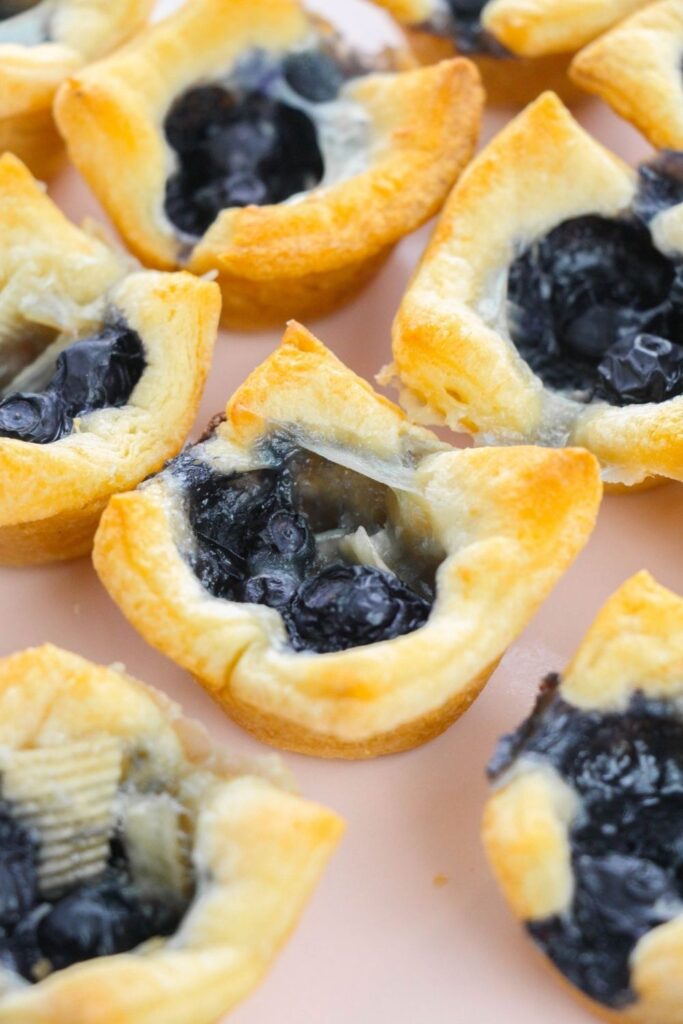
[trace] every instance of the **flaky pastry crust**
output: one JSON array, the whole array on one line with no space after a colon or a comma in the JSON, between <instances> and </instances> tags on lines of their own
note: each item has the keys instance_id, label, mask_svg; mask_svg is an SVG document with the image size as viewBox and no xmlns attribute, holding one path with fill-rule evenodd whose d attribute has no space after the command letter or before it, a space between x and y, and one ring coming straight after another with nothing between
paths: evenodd
<instances>
[{"instance_id":1,"label":"flaky pastry crust","mask_svg":"<svg viewBox=\"0 0 683 1024\"><path fill-rule=\"evenodd\" d=\"M0 995L1 1024L135 1024L150 1024L171 1019L178 1024L214 1024L258 983L294 926L340 836L343 825L333 813L288 791L286 778L274 762L239 763L214 747L200 725L183 717L180 708L157 691L112 668L101 667L47 644L0 660L0 750L44 749L71 742L110 737L121 743L125 762L140 757L156 790L160 784L179 795L192 822L191 857L197 880L195 896L176 934L138 951L92 960L55 973L35 985L8 985Z\"/></svg>"},{"instance_id":2,"label":"flaky pastry crust","mask_svg":"<svg viewBox=\"0 0 683 1024\"><path fill-rule=\"evenodd\" d=\"M622 214L634 198L638 184L635 172L585 133L555 95L546 93L507 126L471 165L449 198L431 241L401 303L393 331L394 370L400 380L402 404L422 422L441 422L485 439L510 443L577 444L592 450L602 464L606 482L634 485L654 476L683 480L683 397L647 404L618 407L595 401L585 406L548 391L521 357L510 338L505 307L508 267L519 250L566 219L591 213L608 217ZM675 206L659 215L653 227L655 241L667 253L683 251L683 219Z\"/></svg>"},{"instance_id":3,"label":"flaky pastry crust","mask_svg":"<svg viewBox=\"0 0 683 1024\"><path fill-rule=\"evenodd\" d=\"M18 159L7 154L0 161L0 357L21 335L46 327L73 337L96 330L105 314L121 316L142 338L147 366L128 403L120 408L106 408L81 417L70 436L42 445L0 436L0 473L3 483L0 499L0 562L17 565L69 558L89 552L98 518L112 493L135 485L179 450L193 422L209 366L219 318L220 296L216 285L185 273L169 274L137 271L128 260L94 235L75 228L61 213Z\"/></svg>"},{"instance_id":4,"label":"flaky pastry crust","mask_svg":"<svg viewBox=\"0 0 683 1024\"><path fill-rule=\"evenodd\" d=\"M569 56L645 4L649 0L489 0L482 9L482 25L510 54L508 58L477 55L472 56L481 72L488 96L495 104L527 103L545 89L552 89L567 99L577 96L567 76ZM430 31L430 23L437 23L446 6L444 0L373 0L392 14L406 29L408 39L417 56L426 62L442 59L458 51L452 40Z\"/></svg>"},{"instance_id":5,"label":"flaky pastry crust","mask_svg":"<svg viewBox=\"0 0 683 1024\"><path fill-rule=\"evenodd\" d=\"M612 106L617 113L635 125L656 148L683 149L683 77L681 73L681 61L683 57L683 10L677 0L665 0L653 4L624 22L580 52L572 62L571 77L582 89L599 96Z\"/></svg>"},{"instance_id":6,"label":"flaky pastry crust","mask_svg":"<svg viewBox=\"0 0 683 1024\"><path fill-rule=\"evenodd\" d=\"M338 182L312 189L298 202L224 210L196 244L182 238L163 212L164 188L174 160L163 133L163 119L173 99L194 84L226 76L240 55L255 47L271 52L284 52L311 37L312 27L296 0L196 0L139 37L118 54L70 79L60 92L55 110L72 158L88 180L128 244L145 263L163 269L185 266L194 273L217 271L224 298L224 321L229 325L246 327L325 312L357 290L379 267L396 241L435 214L474 150L483 98L476 70L468 61L452 61L438 67L393 74L375 74L350 81L341 91L342 100L357 106L369 123L369 168Z\"/></svg>"},{"instance_id":7,"label":"flaky pastry crust","mask_svg":"<svg viewBox=\"0 0 683 1024\"><path fill-rule=\"evenodd\" d=\"M163 474L141 489L112 500L102 520L94 550L95 567L114 600L146 639L195 675L215 700L237 721L267 743L313 755L363 758L415 747L441 732L471 704L503 654L587 539L594 522L601 491L595 460L586 452L535 449L455 451L409 422L398 408L375 393L298 324L291 324L279 349L249 377L227 405L226 419L206 443L206 455L228 472L233 465L248 469L255 445L275 427L293 429L298 438L344 463L348 458L368 476L388 483L398 500L402 524L415 533L417 543L435 540L446 552L437 574L436 603L426 625L409 635L332 654L297 654L287 645L281 616L271 608L215 599L204 590L179 551L173 485Z\"/></svg>"},{"instance_id":8,"label":"flaky pastry crust","mask_svg":"<svg viewBox=\"0 0 683 1024\"><path fill-rule=\"evenodd\" d=\"M0 41L0 148L17 154L38 177L48 177L58 168L63 158L63 144L52 119L52 104L57 90L64 80L87 62L109 53L139 30L145 22L153 6L153 0L117 0L116 4L103 0L59 0L48 17L50 40L33 46ZM11 28L11 21L2 23Z\"/></svg>"},{"instance_id":9,"label":"flaky pastry crust","mask_svg":"<svg viewBox=\"0 0 683 1024\"><path fill-rule=\"evenodd\" d=\"M603 606L562 678L559 694L567 702L586 711L618 712L625 710L631 697L640 690L646 697L679 702L683 691L683 598L659 585L647 572L641 572L625 583ZM580 808L577 795L549 765L522 758L515 763L488 801L483 818L483 841L492 869L514 914L523 921L541 920L569 909L573 892L568 831ZM620 1011L612 1010L571 989L601 1019L639 1024L682 1024L680 966L683 951L683 919L678 917L647 932L638 942L631 956L631 984L637 1000Z\"/></svg>"}]
</instances>

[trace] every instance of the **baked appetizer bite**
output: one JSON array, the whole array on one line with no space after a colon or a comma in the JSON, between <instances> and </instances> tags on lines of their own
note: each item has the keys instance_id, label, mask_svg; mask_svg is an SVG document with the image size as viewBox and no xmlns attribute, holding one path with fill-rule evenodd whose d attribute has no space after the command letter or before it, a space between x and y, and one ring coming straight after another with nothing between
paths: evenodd
<instances>
[{"instance_id":1,"label":"baked appetizer bite","mask_svg":"<svg viewBox=\"0 0 683 1024\"><path fill-rule=\"evenodd\" d=\"M194 418L208 370L219 317L220 297L218 286L185 273L168 274L137 270L132 262L94 235L69 223L18 159L8 154L0 158L0 480L0 562L17 565L69 558L89 551L98 519L112 492L131 488L180 450Z\"/></svg>"},{"instance_id":2,"label":"baked appetizer bite","mask_svg":"<svg viewBox=\"0 0 683 1024\"><path fill-rule=\"evenodd\" d=\"M572 79L583 89L599 96L612 106L617 113L632 122L656 148L683 150L683 8L678 0L665 0L649 6L593 43L576 56L571 68Z\"/></svg>"},{"instance_id":3,"label":"baked appetizer bite","mask_svg":"<svg viewBox=\"0 0 683 1024\"><path fill-rule=\"evenodd\" d=\"M342 832L341 821L329 811L296 796L276 758L242 764L213 746L201 727L159 692L112 668L104 668L49 645L0 659L0 880L0 1023L5 1024L89 1024L99 1020L121 1024L214 1024L258 983L297 920Z\"/></svg>"},{"instance_id":4,"label":"baked appetizer bite","mask_svg":"<svg viewBox=\"0 0 683 1024\"><path fill-rule=\"evenodd\" d=\"M297 0L193 0L114 56L74 77L61 89L55 110L72 158L105 206L130 248L148 265L166 269L182 266L195 273L216 272L223 291L224 322L229 326L252 327L325 312L355 292L380 266L395 243L438 211L455 179L471 157L477 136L483 97L476 69L463 60L401 73L366 74L339 39L305 15Z\"/></svg>"},{"instance_id":5,"label":"baked appetizer bite","mask_svg":"<svg viewBox=\"0 0 683 1024\"><path fill-rule=\"evenodd\" d=\"M683 599L660 586L644 571L627 582L604 606L562 679L553 674L544 681L534 712L517 731L502 740L488 770L495 788L485 811L483 834L488 857L509 905L545 956L603 1019L641 1024L680 1024L680 965L683 954L683 632Z\"/></svg>"},{"instance_id":6,"label":"baked appetizer bite","mask_svg":"<svg viewBox=\"0 0 683 1024\"><path fill-rule=\"evenodd\" d=\"M553 94L545 94L505 128L470 167L448 201L431 242L403 300L394 325L394 370L400 380L404 405L423 422L444 422L456 430L467 430L482 442L585 446L599 458L606 482L634 485L654 476L683 480L683 157L665 154L636 173L587 135Z\"/></svg>"},{"instance_id":7,"label":"baked appetizer bite","mask_svg":"<svg viewBox=\"0 0 683 1024\"><path fill-rule=\"evenodd\" d=\"M543 89L552 88L566 95L572 89L566 72L570 55L623 18L644 5L647 0L518 0L373 0L396 17L403 26L414 53L426 63L458 53L473 58L481 71L489 98L494 102L506 104L529 101Z\"/></svg>"},{"instance_id":8,"label":"baked appetizer bite","mask_svg":"<svg viewBox=\"0 0 683 1024\"><path fill-rule=\"evenodd\" d=\"M126 616L149 642L187 669L237 722L268 743L314 755L360 758L411 748L439 734L471 704L504 652L590 536L602 492L595 460L585 451L552 452L540 449L455 451L418 426L344 366L302 327L291 323L280 348L246 380L204 438L137 490L111 500L96 536L94 562L101 579Z\"/></svg>"},{"instance_id":9,"label":"baked appetizer bite","mask_svg":"<svg viewBox=\"0 0 683 1024\"><path fill-rule=\"evenodd\" d=\"M46 177L55 172L63 157L63 144L52 118L53 99L60 84L84 64L113 50L142 27L153 5L153 0L118 0L108 3L98 0L0 0L0 152L11 151L21 157L39 177Z\"/></svg>"}]
</instances>

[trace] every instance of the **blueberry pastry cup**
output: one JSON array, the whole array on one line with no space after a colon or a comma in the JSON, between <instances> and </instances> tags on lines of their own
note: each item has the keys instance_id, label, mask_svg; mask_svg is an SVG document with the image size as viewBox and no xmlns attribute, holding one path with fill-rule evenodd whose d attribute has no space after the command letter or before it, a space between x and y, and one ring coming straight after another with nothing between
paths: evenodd
<instances>
[{"instance_id":1,"label":"blueberry pastry cup","mask_svg":"<svg viewBox=\"0 0 683 1024\"><path fill-rule=\"evenodd\" d=\"M373 0L392 14L402 25L417 57L428 63L458 54L473 58L481 72L488 96L492 102L506 104L528 102L545 89L553 89L567 97L575 94L567 74L570 55L644 4L648 0L582 0L578 3L566 0L421 0Z\"/></svg>"},{"instance_id":2,"label":"blueberry pastry cup","mask_svg":"<svg viewBox=\"0 0 683 1024\"><path fill-rule=\"evenodd\" d=\"M4 786L0 810L2 893L0 897L0 1023L5 1024L94 1024L95 1020L125 1024L214 1024L258 983L297 920L343 830L336 815L295 795L276 759L242 764L212 745L202 728L159 692L114 669L98 666L49 645L0 660L0 769Z\"/></svg>"},{"instance_id":3,"label":"blueberry pastry cup","mask_svg":"<svg viewBox=\"0 0 683 1024\"><path fill-rule=\"evenodd\" d=\"M450 197L420 265L402 301L394 326L394 373L399 377L403 404L420 422L445 422L454 430L466 430L483 443L532 443L585 446L599 458L606 483L631 486L659 477L683 480L683 337L679 285L683 240L681 169L677 159L660 160L636 173L587 135L553 94L543 95L501 132L476 159Z\"/></svg>"},{"instance_id":4,"label":"blueberry pastry cup","mask_svg":"<svg viewBox=\"0 0 683 1024\"><path fill-rule=\"evenodd\" d=\"M324 757L364 758L411 748L442 732L471 704L502 655L589 537L602 491L594 458L584 451L549 452L539 449L456 451L407 421L399 409L376 394L299 325L291 324L279 349L239 389L205 439L136 491L114 498L103 516L94 547L94 562L103 584L131 622L149 642L191 672L230 716L261 739L277 746Z\"/></svg>"},{"instance_id":5,"label":"blueberry pastry cup","mask_svg":"<svg viewBox=\"0 0 683 1024\"><path fill-rule=\"evenodd\" d=\"M683 150L683 77L681 71L683 48L683 11L677 0L664 0L652 4L582 50L574 59L571 69L572 78L581 88L602 98L620 115L634 124L656 148Z\"/></svg>"},{"instance_id":6,"label":"blueberry pastry cup","mask_svg":"<svg viewBox=\"0 0 683 1024\"><path fill-rule=\"evenodd\" d=\"M63 143L53 121L52 106L56 91L66 78L84 64L113 50L142 27L152 7L152 0L119 0L115 3L92 0L7 0L0 13L0 151L10 151L18 155L38 177L51 176L63 160Z\"/></svg>"},{"instance_id":7,"label":"blueberry pastry cup","mask_svg":"<svg viewBox=\"0 0 683 1024\"><path fill-rule=\"evenodd\" d=\"M112 492L129 489L179 451L192 424L208 370L219 317L220 297L217 286L184 273L170 274L137 270L130 260L67 221L23 165L9 153L0 159L0 478L0 563L19 565L74 557L90 550L97 521Z\"/></svg>"},{"instance_id":8,"label":"blueberry pastry cup","mask_svg":"<svg viewBox=\"0 0 683 1024\"><path fill-rule=\"evenodd\" d=\"M495 787L484 814L483 835L488 857L508 904L552 964L602 1019L640 1024L677 1024L681 1019L680 961L683 956L683 915L681 911L681 848L683 792L683 720L680 709L683 690L683 600L642 572L626 583L604 606L563 677L549 676L532 715L517 731L502 740L489 768Z\"/></svg>"},{"instance_id":9,"label":"blueberry pastry cup","mask_svg":"<svg viewBox=\"0 0 683 1024\"><path fill-rule=\"evenodd\" d=\"M303 12L296 0L194 0L111 58L71 78L59 93L55 114L71 155L134 253L146 264L165 270L181 266L199 274L217 271L223 294L224 322L229 326L250 327L325 312L353 294L378 269L394 244L437 212L476 144L483 96L475 68L465 60L399 73L357 75L352 61L339 58L331 41Z\"/></svg>"}]
</instances>

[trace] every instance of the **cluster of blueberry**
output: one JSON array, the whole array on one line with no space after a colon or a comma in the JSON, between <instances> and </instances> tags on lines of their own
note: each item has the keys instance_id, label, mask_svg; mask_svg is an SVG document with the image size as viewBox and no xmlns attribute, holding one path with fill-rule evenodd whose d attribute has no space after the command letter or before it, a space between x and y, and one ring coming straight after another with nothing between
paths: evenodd
<instances>
[{"instance_id":1,"label":"cluster of blueberry","mask_svg":"<svg viewBox=\"0 0 683 1024\"><path fill-rule=\"evenodd\" d=\"M281 611L293 649L325 653L385 640L413 631L425 623L432 605L390 572L366 565L352 565L337 561L330 565L322 564L309 518L297 508L294 460L289 459L276 469L269 468L231 475L214 474L207 465L180 463L185 473L189 520L197 542L192 567L203 585L214 595L237 601L264 604Z\"/></svg>"},{"instance_id":2,"label":"cluster of blueberry","mask_svg":"<svg viewBox=\"0 0 683 1024\"><path fill-rule=\"evenodd\" d=\"M335 99L343 82L343 73L332 57L317 49L290 54L275 65L266 63L262 75L254 75L251 68L237 69L234 86L209 85L193 88L175 100L165 120L166 139L177 154L179 169L167 181L165 208L169 219L187 235L201 236L224 208L278 203L319 183L325 170L315 123L305 110L283 99L287 89L311 105Z\"/></svg>"},{"instance_id":3,"label":"cluster of blueberry","mask_svg":"<svg viewBox=\"0 0 683 1024\"><path fill-rule=\"evenodd\" d=\"M96 335L78 341L61 352L57 359L55 371L43 390L35 392L17 392L6 395L0 402L0 436L41 444L53 442L72 433L74 418L99 409L122 406L127 403L144 370L145 364L142 342L137 333L119 324L106 327Z\"/></svg>"},{"instance_id":4,"label":"cluster of blueberry","mask_svg":"<svg viewBox=\"0 0 683 1024\"><path fill-rule=\"evenodd\" d=\"M508 282L509 322L512 338L524 359L548 387L577 394L587 401L596 398L614 405L660 402L683 393L683 263L669 259L653 245L648 223L662 210L683 200L683 154L666 154L640 171L640 187L630 219L613 219L592 215L565 221L521 254L510 267Z\"/></svg>"},{"instance_id":5,"label":"cluster of blueberry","mask_svg":"<svg viewBox=\"0 0 683 1024\"><path fill-rule=\"evenodd\" d=\"M501 743L488 771L496 779L521 755L548 760L580 798L581 809L570 833L574 882L573 900L570 913L527 924L531 935L564 974L582 990L601 1003L617 1008L625 1007L635 998L630 986L630 955L641 936L679 914L683 895L683 727L672 704L635 695L626 713L581 712L557 696L558 677L548 678L532 716Z\"/></svg>"},{"instance_id":6,"label":"cluster of blueberry","mask_svg":"<svg viewBox=\"0 0 683 1024\"><path fill-rule=\"evenodd\" d=\"M127 951L154 936L167 936L175 932L183 912L174 900L142 894L133 882L123 852L113 843L110 862L104 874L90 884L84 884L49 901L40 897L38 881L39 844L36 838L13 818L8 807L0 808L0 964L34 982L53 970L60 970L80 961Z\"/></svg>"}]
</instances>

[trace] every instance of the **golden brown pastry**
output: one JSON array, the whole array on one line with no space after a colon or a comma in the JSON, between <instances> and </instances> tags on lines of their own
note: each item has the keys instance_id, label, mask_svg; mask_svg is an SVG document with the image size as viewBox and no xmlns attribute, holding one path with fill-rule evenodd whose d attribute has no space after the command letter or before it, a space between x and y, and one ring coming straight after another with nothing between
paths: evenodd
<instances>
[{"instance_id":1,"label":"golden brown pastry","mask_svg":"<svg viewBox=\"0 0 683 1024\"><path fill-rule=\"evenodd\" d=\"M195 675L214 699L240 724L268 743L317 756L363 758L415 747L443 731L471 704L505 651L589 537L602 494L595 459L585 451L554 452L535 448L457 451L419 427L347 369L304 328L291 323L280 348L246 380L203 440L138 490L113 499L104 515L95 541L94 564L104 584L130 621L148 641Z\"/></svg>"},{"instance_id":2,"label":"golden brown pastry","mask_svg":"<svg viewBox=\"0 0 683 1024\"><path fill-rule=\"evenodd\" d=\"M52 119L52 105L55 94L61 83L84 64L113 50L142 27L152 7L153 0L5 0L0 7L0 152L8 150L22 158L37 176L46 177L55 172L63 157L63 144Z\"/></svg>"},{"instance_id":3,"label":"golden brown pastry","mask_svg":"<svg viewBox=\"0 0 683 1024\"><path fill-rule=\"evenodd\" d=\"M652 4L597 40L578 54L571 67L572 78L583 89L599 96L612 106L618 114L632 122L655 147L683 150L683 77L681 62L683 51L683 8L678 0L664 0Z\"/></svg>"},{"instance_id":4,"label":"golden brown pastry","mask_svg":"<svg viewBox=\"0 0 683 1024\"><path fill-rule=\"evenodd\" d=\"M396 242L435 213L474 150L483 98L476 70L465 60L402 73L361 74L356 59L305 15L297 0L193 0L113 57L71 78L60 92L55 111L71 155L135 254L148 264L165 270L182 266L195 273L218 272L226 324L250 327L324 312L353 294L377 270Z\"/></svg>"},{"instance_id":5,"label":"golden brown pastry","mask_svg":"<svg viewBox=\"0 0 683 1024\"><path fill-rule=\"evenodd\" d=\"M489 98L495 103L509 104L527 102L544 89L553 89L567 96L572 92L567 73L569 55L645 4L649 0L373 0L396 17L403 26L416 55L428 63L458 53L473 58L481 71Z\"/></svg>"},{"instance_id":6,"label":"golden brown pastry","mask_svg":"<svg viewBox=\"0 0 683 1024\"><path fill-rule=\"evenodd\" d=\"M551 676L544 683L533 714L518 730L502 740L489 769L495 788L484 814L483 836L488 856L507 901L541 951L602 1019L633 1024L680 1024L682 1019L680 964L683 953L683 904L681 836L683 832L683 600L642 572L625 583L602 609L563 677Z\"/></svg>"},{"instance_id":7,"label":"golden brown pastry","mask_svg":"<svg viewBox=\"0 0 683 1024\"><path fill-rule=\"evenodd\" d=\"M394 372L399 377L403 405L422 422L445 422L454 430L465 430L484 442L585 446L599 458L607 483L634 485L654 476L683 480L683 349L680 259L683 252L683 166L678 156L663 157L635 172L589 136L553 94L545 94L505 128L475 160L449 198L428 249L404 297L394 325Z\"/></svg>"},{"instance_id":8,"label":"golden brown pastry","mask_svg":"<svg viewBox=\"0 0 683 1024\"><path fill-rule=\"evenodd\" d=\"M19 565L73 557L89 551L97 521L111 494L134 486L180 450L194 418L208 370L219 317L220 295L216 285L184 273L168 274L138 270L131 260L111 248L96 235L76 228L65 218L18 159L8 154L0 158L0 515L0 563Z\"/></svg>"},{"instance_id":9,"label":"golden brown pastry","mask_svg":"<svg viewBox=\"0 0 683 1024\"><path fill-rule=\"evenodd\" d=\"M157 691L112 668L101 667L47 644L0 660L0 773L3 798L0 804L0 922L0 1023L22 1024L214 1024L258 983L294 925L342 832L341 821L330 812L295 795L276 759L241 763L214 747L200 725L183 717L180 708Z\"/></svg>"}]
</instances>

